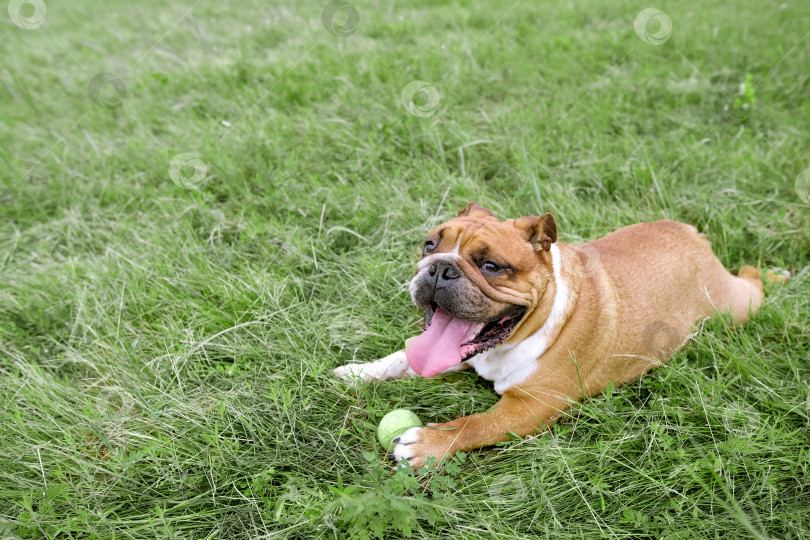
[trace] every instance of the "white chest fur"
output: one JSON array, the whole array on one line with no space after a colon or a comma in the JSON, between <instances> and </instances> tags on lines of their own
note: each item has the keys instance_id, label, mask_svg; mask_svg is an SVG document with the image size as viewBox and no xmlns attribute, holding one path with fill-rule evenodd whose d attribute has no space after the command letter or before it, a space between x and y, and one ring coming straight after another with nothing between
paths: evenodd
<instances>
[{"instance_id":1,"label":"white chest fur","mask_svg":"<svg viewBox=\"0 0 810 540\"><path fill-rule=\"evenodd\" d=\"M550 314L543 326L536 332L520 343L499 345L465 361L483 378L493 381L496 392L501 394L509 388L522 383L542 365L541 357L558 333L559 326L563 324L570 300L569 289L561 275L562 258L558 247L553 243L550 249L554 279L556 284L556 290Z\"/></svg>"}]
</instances>

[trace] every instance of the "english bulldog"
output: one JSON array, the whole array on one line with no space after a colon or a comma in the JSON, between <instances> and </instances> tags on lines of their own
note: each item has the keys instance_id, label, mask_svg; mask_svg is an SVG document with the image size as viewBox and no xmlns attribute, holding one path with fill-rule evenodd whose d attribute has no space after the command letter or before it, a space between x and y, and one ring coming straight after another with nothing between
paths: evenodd
<instances>
[{"instance_id":1,"label":"english bulldog","mask_svg":"<svg viewBox=\"0 0 810 540\"><path fill-rule=\"evenodd\" d=\"M345 365L333 370L340 378L367 381L417 376L428 377L470 367L490 382L502 397L491 410L447 422L408 429L396 441L392 457L419 469L430 455L441 460L451 455L509 440L511 433L523 437L547 430L573 402L601 393L608 385L630 382L666 360L689 339L697 321L726 311L741 324L756 312L763 298L763 284L759 269L745 265L736 276L727 271L713 253L707 239L692 226L670 220L630 225L584 245L557 242L557 226L551 214L500 221L493 213L472 201L454 218L436 227L427 237L409 289L414 304L425 311L424 333L406 340L404 349L371 363Z\"/></svg>"}]
</instances>

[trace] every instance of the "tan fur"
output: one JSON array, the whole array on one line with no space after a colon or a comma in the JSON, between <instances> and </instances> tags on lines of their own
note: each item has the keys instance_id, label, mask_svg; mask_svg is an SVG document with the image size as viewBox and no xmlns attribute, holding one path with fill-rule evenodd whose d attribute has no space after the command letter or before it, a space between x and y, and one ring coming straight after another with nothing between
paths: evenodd
<instances>
[{"instance_id":1,"label":"tan fur","mask_svg":"<svg viewBox=\"0 0 810 540\"><path fill-rule=\"evenodd\" d=\"M522 437L540 432L553 424L571 403L602 392L609 383L624 384L667 360L675 349L683 345L700 320L728 310L741 324L756 312L763 298L763 288L759 270L745 266L736 277L730 274L715 257L707 240L691 225L668 221L631 225L585 245L557 243L562 256L562 276L568 286L573 303L553 342L538 360L540 367L528 380L503 392L502 398L491 410L419 431L419 440L413 443L411 465L419 467L427 456L443 458L458 451L474 449L508 440L510 432ZM500 302L506 299L528 306L529 311L507 342L521 341L539 329L548 317L556 288L551 271L550 257L542 241L532 241L523 222L511 220L500 222L488 211L471 203L460 217L446 223L439 251L460 244L462 256L485 244L499 257L517 266L513 279L489 281L474 273L473 266L462 269L488 296Z\"/></svg>"}]
</instances>

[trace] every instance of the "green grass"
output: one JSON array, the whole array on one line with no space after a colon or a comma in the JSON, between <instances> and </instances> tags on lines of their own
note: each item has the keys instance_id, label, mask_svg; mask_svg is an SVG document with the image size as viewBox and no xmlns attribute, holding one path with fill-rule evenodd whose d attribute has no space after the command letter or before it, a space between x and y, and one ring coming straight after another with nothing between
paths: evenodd
<instances>
[{"instance_id":1,"label":"green grass","mask_svg":"<svg viewBox=\"0 0 810 540\"><path fill-rule=\"evenodd\" d=\"M660 47L642 42L632 28L637 13L651 5L637 2L355 2L361 25L353 35L339 39L321 26L322 2L270 5L265 2L47 2L47 18L41 27L23 31L1 15L0 40L0 404L0 538L336 538L375 527L388 537L525 538L802 538L810 535L810 272L810 205L796 194L794 179L810 165L809 5L801 2L663 2L655 5L672 17L673 36ZM665 368L577 407L548 435L477 451L439 474L392 476L374 438L374 427L386 411L410 407L426 421L447 420L489 407L498 399L491 386L471 373L352 387L330 377L331 367L388 355L418 330L418 313L408 299L407 284L425 232L474 199L505 217L554 212L563 241L584 241L633 222L668 218L693 223L708 235L720 259L731 269L746 264L789 267L797 276L785 287L771 288L757 318L742 329L714 319ZM399 102L403 86L416 79L431 82L440 93L439 111L431 117L412 117ZM180 153L197 153L208 166L206 183L187 190L170 180L169 162ZM118 108L99 107L87 94L91 79L103 71L121 76L127 94ZM737 87L753 80L756 100L748 113L734 106Z\"/></svg>"}]
</instances>

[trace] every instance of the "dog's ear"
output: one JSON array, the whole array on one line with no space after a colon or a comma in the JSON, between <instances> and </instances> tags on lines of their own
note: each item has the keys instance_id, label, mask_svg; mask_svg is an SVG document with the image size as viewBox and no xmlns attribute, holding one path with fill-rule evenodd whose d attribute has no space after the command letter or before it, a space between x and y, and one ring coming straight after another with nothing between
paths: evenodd
<instances>
[{"instance_id":1,"label":"dog's ear","mask_svg":"<svg viewBox=\"0 0 810 540\"><path fill-rule=\"evenodd\" d=\"M552 243L555 243L557 239L557 230L556 223L552 214L547 213L542 216L535 216L521 217L515 221L515 226L524 230L528 241L533 247L538 252L542 250L549 251Z\"/></svg>"},{"instance_id":2,"label":"dog's ear","mask_svg":"<svg viewBox=\"0 0 810 540\"><path fill-rule=\"evenodd\" d=\"M496 217L492 212L482 207L475 202L470 202L457 215L457 217Z\"/></svg>"}]
</instances>

